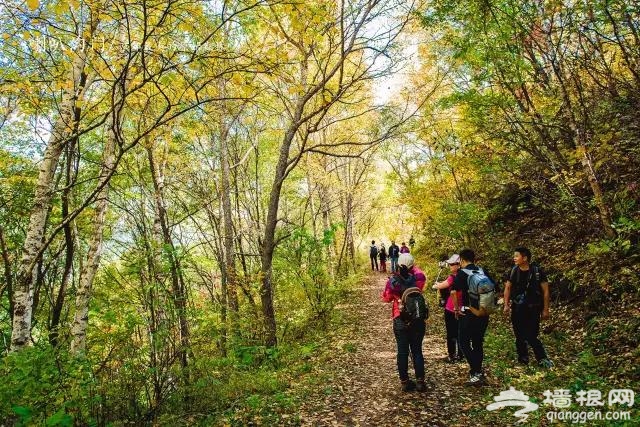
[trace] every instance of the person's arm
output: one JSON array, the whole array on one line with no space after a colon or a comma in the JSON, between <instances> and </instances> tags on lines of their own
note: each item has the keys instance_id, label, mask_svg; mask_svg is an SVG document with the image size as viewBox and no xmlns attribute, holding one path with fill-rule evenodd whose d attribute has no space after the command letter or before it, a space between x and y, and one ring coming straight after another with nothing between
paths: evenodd
<instances>
[{"instance_id":1,"label":"person's arm","mask_svg":"<svg viewBox=\"0 0 640 427\"><path fill-rule=\"evenodd\" d=\"M476 309L470 306L468 308L471 313L478 317L483 317L487 315L487 314L484 308Z\"/></svg>"},{"instance_id":2,"label":"person's arm","mask_svg":"<svg viewBox=\"0 0 640 427\"><path fill-rule=\"evenodd\" d=\"M395 292L394 293L392 286L391 279L388 279L385 286L384 290L381 295L381 300L388 303L401 298L402 297Z\"/></svg>"},{"instance_id":3,"label":"person's arm","mask_svg":"<svg viewBox=\"0 0 640 427\"><path fill-rule=\"evenodd\" d=\"M504 297L504 307L503 311L505 314L509 314L511 310L510 296L512 283L511 285L510 279L505 282Z\"/></svg>"},{"instance_id":4,"label":"person's arm","mask_svg":"<svg viewBox=\"0 0 640 427\"><path fill-rule=\"evenodd\" d=\"M396 300L396 296L392 293L390 288L386 287L383 292L381 296L382 301L387 303L392 302L395 298Z\"/></svg>"},{"instance_id":5,"label":"person's arm","mask_svg":"<svg viewBox=\"0 0 640 427\"><path fill-rule=\"evenodd\" d=\"M440 282L434 282L434 284L431 289L443 290L441 289L446 289L453 286L455 279L455 275L449 275L446 279Z\"/></svg>"},{"instance_id":6,"label":"person's arm","mask_svg":"<svg viewBox=\"0 0 640 427\"><path fill-rule=\"evenodd\" d=\"M549 287L549 282L544 282L540 284L543 294L543 304L542 319L548 319L549 317L550 294Z\"/></svg>"},{"instance_id":7,"label":"person's arm","mask_svg":"<svg viewBox=\"0 0 640 427\"><path fill-rule=\"evenodd\" d=\"M460 271L455 277L452 284L450 296L451 296L454 309L454 313L457 320L461 316L466 315L460 311L460 307L463 302L458 300L458 291L461 291L464 283L464 278L463 280Z\"/></svg>"},{"instance_id":8,"label":"person's arm","mask_svg":"<svg viewBox=\"0 0 640 427\"><path fill-rule=\"evenodd\" d=\"M460 311L460 308L457 296L457 291L453 290L450 295L451 295L452 300L454 309L454 313L457 320L460 316L464 316L465 314Z\"/></svg>"},{"instance_id":9,"label":"person's arm","mask_svg":"<svg viewBox=\"0 0 640 427\"><path fill-rule=\"evenodd\" d=\"M446 280L439 282L435 282L433 286L432 285L432 289L436 289L440 290L442 289L446 289L450 287L450 282L449 284L448 280Z\"/></svg>"}]
</instances>

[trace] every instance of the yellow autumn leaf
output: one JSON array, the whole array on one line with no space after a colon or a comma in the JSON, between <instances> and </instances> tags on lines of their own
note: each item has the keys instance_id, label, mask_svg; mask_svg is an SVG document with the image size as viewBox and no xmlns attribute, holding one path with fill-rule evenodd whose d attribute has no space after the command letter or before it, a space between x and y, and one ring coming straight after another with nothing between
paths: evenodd
<instances>
[{"instance_id":1,"label":"yellow autumn leaf","mask_svg":"<svg viewBox=\"0 0 640 427\"><path fill-rule=\"evenodd\" d=\"M54 7L54 11L59 15L60 15L64 14L67 10L68 8L68 4L65 2L67 1L59 1Z\"/></svg>"},{"instance_id":2,"label":"yellow autumn leaf","mask_svg":"<svg viewBox=\"0 0 640 427\"><path fill-rule=\"evenodd\" d=\"M244 78L239 74L234 74L231 79L232 82L237 85L242 85L244 82Z\"/></svg>"},{"instance_id":3,"label":"yellow autumn leaf","mask_svg":"<svg viewBox=\"0 0 640 427\"><path fill-rule=\"evenodd\" d=\"M28 7L33 11L35 11L39 6L39 0L27 0L26 2Z\"/></svg>"}]
</instances>

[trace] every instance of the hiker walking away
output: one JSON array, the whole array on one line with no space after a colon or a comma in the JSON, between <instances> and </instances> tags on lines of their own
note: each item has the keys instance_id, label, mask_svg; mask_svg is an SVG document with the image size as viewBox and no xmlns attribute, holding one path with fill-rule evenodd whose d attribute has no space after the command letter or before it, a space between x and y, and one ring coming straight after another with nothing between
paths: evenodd
<instances>
[{"instance_id":1,"label":"hiker walking away","mask_svg":"<svg viewBox=\"0 0 640 427\"><path fill-rule=\"evenodd\" d=\"M458 292L450 292L453 300L454 314L458 320L459 326L458 334L460 346L469 365L469 379L465 384L472 386L484 385L485 379L482 368L484 355L483 344L489 318L486 311L480 308L479 299L471 297L469 290L469 280L471 275L481 272L488 277L486 273L475 264L475 254L473 250L466 248L460 251L460 269L455 278L451 290L458 291L463 295L458 299Z\"/></svg>"},{"instance_id":2,"label":"hiker walking away","mask_svg":"<svg viewBox=\"0 0 640 427\"><path fill-rule=\"evenodd\" d=\"M370 248L370 255L371 267L372 271L378 271L378 264L377 260L378 254L378 249L376 245L375 244L375 240L372 240Z\"/></svg>"},{"instance_id":3,"label":"hiker walking away","mask_svg":"<svg viewBox=\"0 0 640 427\"><path fill-rule=\"evenodd\" d=\"M402 242L400 249L400 253L410 253L410 249L407 247L405 242Z\"/></svg>"},{"instance_id":4,"label":"hiker walking away","mask_svg":"<svg viewBox=\"0 0 640 427\"><path fill-rule=\"evenodd\" d=\"M414 238L413 235L412 235L409 240L409 246L411 250L413 250L415 243L416 243Z\"/></svg>"},{"instance_id":5,"label":"hiker walking away","mask_svg":"<svg viewBox=\"0 0 640 427\"><path fill-rule=\"evenodd\" d=\"M396 273L398 269L398 258L400 254L400 248L396 245L394 240L392 240L390 246L388 250L388 255L391 261L391 271L392 273Z\"/></svg>"},{"instance_id":6,"label":"hiker walking away","mask_svg":"<svg viewBox=\"0 0 640 427\"><path fill-rule=\"evenodd\" d=\"M539 266L531 264L531 251L525 247L519 247L514 250L513 260L515 265L511 270L509 278L505 283L504 298L505 302L504 311L506 315L510 314L514 332L516 349L518 357L517 362L526 365L529 361L528 346L532 347L534 354L539 365L549 369L555 365L548 357L544 347L538 337L540 329L540 320L549 318L549 302L550 298L549 283L546 274Z\"/></svg>"},{"instance_id":7,"label":"hiker walking away","mask_svg":"<svg viewBox=\"0 0 640 427\"><path fill-rule=\"evenodd\" d=\"M454 253L445 263L449 265L451 274L444 280L440 282L435 282L432 288L440 291L441 297L445 301L444 310L444 316L446 331L447 349L448 355L446 359L446 363L454 363L463 360L464 356L460 347L458 337L458 320L456 319L453 298L451 294L451 290L456 276L460 268L460 256ZM458 301L462 301L462 291L456 291L456 296Z\"/></svg>"},{"instance_id":8,"label":"hiker walking away","mask_svg":"<svg viewBox=\"0 0 640 427\"><path fill-rule=\"evenodd\" d=\"M379 251L380 267L380 271L384 273L387 273L386 264L387 255L385 247L383 243L381 243L381 246Z\"/></svg>"},{"instance_id":9,"label":"hiker walking away","mask_svg":"<svg viewBox=\"0 0 640 427\"><path fill-rule=\"evenodd\" d=\"M397 367L402 391L411 391L415 389L420 392L426 391L425 380L424 357L422 351L422 343L425 334L428 311L422 292L426 279L424 274L414 263L413 257L409 254L401 254L398 260L399 273L389 278L381 297L383 301L392 303L392 309L393 329L397 345ZM410 380L408 370L408 363L409 351L411 354L415 373L416 383Z\"/></svg>"}]
</instances>

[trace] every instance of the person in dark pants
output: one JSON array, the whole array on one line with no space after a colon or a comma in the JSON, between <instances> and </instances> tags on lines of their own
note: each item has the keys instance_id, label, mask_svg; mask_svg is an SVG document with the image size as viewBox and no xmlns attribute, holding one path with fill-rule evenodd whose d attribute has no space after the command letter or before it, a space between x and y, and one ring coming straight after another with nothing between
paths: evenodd
<instances>
[{"instance_id":1,"label":"person in dark pants","mask_svg":"<svg viewBox=\"0 0 640 427\"><path fill-rule=\"evenodd\" d=\"M381 246L379 251L380 265L380 271L384 273L388 272L387 271L386 266L387 255L385 247L383 243L381 243Z\"/></svg>"},{"instance_id":2,"label":"person in dark pants","mask_svg":"<svg viewBox=\"0 0 640 427\"><path fill-rule=\"evenodd\" d=\"M426 329L425 321L413 322L409 325L401 318L400 300L402 296L402 289L416 287L422 290L425 284L426 278L424 274L414 263L413 257L409 254L403 254L398 258L399 274L392 276L387 282L381 297L384 302L392 302L393 329L397 345L397 367L402 391L416 390L420 392L426 391L425 380L424 358L422 350L422 344ZM408 357L411 352L416 379L415 383L409 379L408 366Z\"/></svg>"},{"instance_id":3,"label":"person in dark pants","mask_svg":"<svg viewBox=\"0 0 640 427\"><path fill-rule=\"evenodd\" d=\"M475 264L475 252L470 249L463 249L460 253L460 263L461 269L456 276L451 290L462 292L462 299L458 298L458 292L451 292L453 301L455 317L458 319L459 329L458 337L461 348L470 368L469 372L470 376L466 384L472 386L484 385L485 379L482 368L484 356L483 344L489 318L486 312L478 306L480 301L469 297L468 275L464 270L470 271L479 269Z\"/></svg>"},{"instance_id":4,"label":"person in dark pants","mask_svg":"<svg viewBox=\"0 0 640 427\"><path fill-rule=\"evenodd\" d=\"M379 271L377 258L378 256L378 249L376 245L375 244L375 240L372 240L370 248L370 255L371 267L372 271Z\"/></svg>"},{"instance_id":5,"label":"person in dark pants","mask_svg":"<svg viewBox=\"0 0 640 427\"><path fill-rule=\"evenodd\" d=\"M435 282L432 288L440 291L444 302L444 317L446 330L447 348L448 356L445 360L449 363L454 363L463 359L462 352L459 345L458 334L459 325L455 315L453 300L450 290L454 282L456 276L460 268L460 258L458 254L454 254L445 262L449 265L451 273L446 279L440 282ZM460 301L463 295L458 290L457 296Z\"/></svg>"},{"instance_id":6,"label":"person in dark pants","mask_svg":"<svg viewBox=\"0 0 640 427\"><path fill-rule=\"evenodd\" d=\"M549 318L549 283L546 275L540 267L530 265L531 253L529 249L524 247L519 247L514 250L513 260L515 265L512 269L508 279L505 283L504 300L505 300L504 313L510 315L516 341L516 347L518 362L525 365L529 363L528 345L532 347L534 354L539 365L546 368L550 368L554 366L553 362L549 359L542 343L538 337L540 329L540 320Z\"/></svg>"},{"instance_id":7,"label":"person in dark pants","mask_svg":"<svg viewBox=\"0 0 640 427\"><path fill-rule=\"evenodd\" d=\"M399 246L396 245L394 240L392 240L390 246L388 250L388 255L390 259L391 265L391 272L393 273L397 272L398 268L398 258L400 254L400 250Z\"/></svg>"}]
</instances>

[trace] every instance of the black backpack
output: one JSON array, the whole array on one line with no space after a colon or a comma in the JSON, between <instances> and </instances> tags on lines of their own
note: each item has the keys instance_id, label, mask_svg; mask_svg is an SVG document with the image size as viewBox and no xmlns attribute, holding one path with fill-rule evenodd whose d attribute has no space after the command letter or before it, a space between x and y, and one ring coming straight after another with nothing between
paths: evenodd
<instances>
[{"instance_id":1,"label":"black backpack","mask_svg":"<svg viewBox=\"0 0 640 427\"><path fill-rule=\"evenodd\" d=\"M527 281L524 286L520 285L520 276L521 272L516 265L513 267L509 276L509 280L512 284L511 301L516 305L526 304L531 305L542 305L542 289L540 285L540 267L532 264L530 268Z\"/></svg>"},{"instance_id":2,"label":"black backpack","mask_svg":"<svg viewBox=\"0 0 640 427\"><path fill-rule=\"evenodd\" d=\"M370 248L370 256L372 257L376 257L378 253L378 249L377 246L373 245Z\"/></svg>"},{"instance_id":3,"label":"black backpack","mask_svg":"<svg viewBox=\"0 0 640 427\"><path fill-rule=\"evenodd\" d=\"M415 276L411 275L405 279L401 276L395 276L391 278L391 285L394 290L402 295L400 303L400 316L403 321L409 325L416 321L425 321L429 316L429 312L427 303L421 290L416 285L416 281Z\"/></svg>"}]
</instances>

